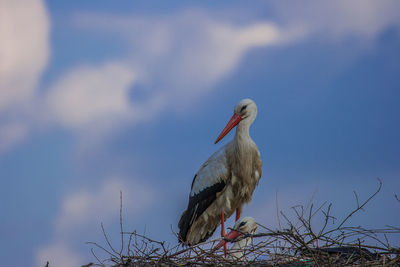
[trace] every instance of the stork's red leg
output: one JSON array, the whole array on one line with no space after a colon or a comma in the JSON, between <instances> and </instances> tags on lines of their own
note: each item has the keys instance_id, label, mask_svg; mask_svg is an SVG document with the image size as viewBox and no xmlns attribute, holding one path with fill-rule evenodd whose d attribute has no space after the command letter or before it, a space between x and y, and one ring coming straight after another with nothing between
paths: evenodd
<instances>
[{"instance_id":1,"label":"stork's red leg","mask_svg":"<svg viewBox=\"0 0 400 267\"><path fill-rule=\"evenodd\" d=\"M226 236L225 231L224 217L224 213L222 210L221 215L221 237L225 237ZM224 254L226 258L227 255L227 244L228 243L224 242Z\"/></svg>"},{"instance_id":2,"label":"stork's red leg","mask_svg":"<svg viewBox=\"0 0 400 267\"><path fill-rule=\"evenodd\" d=\"M241 215L240 209L238 207L236 210L236 216L235 221L238 221Z\"/></svg>"}]
</instances>

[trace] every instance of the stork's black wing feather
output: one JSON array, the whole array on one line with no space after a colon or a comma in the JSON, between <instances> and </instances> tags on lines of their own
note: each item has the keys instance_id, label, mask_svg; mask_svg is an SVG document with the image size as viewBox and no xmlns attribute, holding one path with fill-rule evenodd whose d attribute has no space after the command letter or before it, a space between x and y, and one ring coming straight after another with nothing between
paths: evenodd
<instances>
[{"instance_id":1,"label":"stork's black wing feather","mask_svg":"<svg viewBox=\"0 0 400 267\"><path fill-rule=\"evenodd\" d=\"M186 243L186 237L190 227L195 221L213 202L216 199L217 193L222 191L225 186L225 181L220 179L220 182L214 184L204 189L198 193L190 196L187 210L183 213L179 223L180 232L179 233L179 241ZM203 242L213 234L211 233L205 237L199 242Z\"/></svg>"},{"instance_id":2,"label":"stork's black wing feather","mask_svg":"<svg viewBox=\"0 0 400 267\"><path fill-rule=\"evenodd\" d=\"M191 186L191 190L189 198L188 208L182 215L178 227L180 228L179 239L182 242L187 243L187 235L191 226L201 215L215 200L217 196L217 193L223 190L230 176L230 172L227 166L226 150L223 146L216 152L202 165L200 169L194 177ZM201 238L205 241L209 236Z\"/></svg>"}]
</instances>

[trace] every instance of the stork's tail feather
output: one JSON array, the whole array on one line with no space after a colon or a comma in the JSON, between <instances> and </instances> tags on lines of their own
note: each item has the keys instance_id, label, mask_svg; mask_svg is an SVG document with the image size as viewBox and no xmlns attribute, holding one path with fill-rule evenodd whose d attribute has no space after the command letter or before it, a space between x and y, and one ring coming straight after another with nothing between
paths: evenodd
<instances>
[{"instance_id":1,"label":"stork's tail feather","mask_svg":"<svg viewBox=\"0 0 400 267\"><path fill-rule=\"evenodd\" d=\"M179 221L178 226L180 230L178 234L178 241L184 245L190 246L195 245L199 243L205 242L206 240L212 236L215 231L217 227L217 226L205 233L203 237L193 243L190 243L190 239L193 242L192 238L190 236L188 241L188 235L189 231L192 226L192 224L190 224L189 218L187 210L185 211L184 211Z\"/></svg>"},{"instance_id":2,"label":"stork's tail feather","mask_svg":"<svg viewBox=\"0 0 400 267\"><path fill-rule=\"evenodd\" d=\"M178 227L180 230L178 234L178 240L181 244L182 243L186 244L186 238L189 227L189 223L187 219L187 210L185 210L181 216L180 221L179 219Z\"/></svg>"}]
</instances>

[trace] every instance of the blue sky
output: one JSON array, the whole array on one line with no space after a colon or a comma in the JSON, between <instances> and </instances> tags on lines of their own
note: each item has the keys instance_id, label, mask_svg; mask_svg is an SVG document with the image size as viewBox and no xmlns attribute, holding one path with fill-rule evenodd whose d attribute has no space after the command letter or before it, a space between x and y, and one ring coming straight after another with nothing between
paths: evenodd
<instances>
[{"instance_id":1,"label":"blue sky","mask_svg":"<svg viewBox=\"0 0 400 267\"><path fill-rule=\"evenodd\" d=\"M2 19L0 55L3 59L0 71L0 223L0 256L5 266L44 266L47 259L57 267L77 266L93 261L87 241L103 242L100 226L101 221L118 245L119 191L123 191L124 201L125 230L144 230L156 239L176 242L170 228L177 230L177 222L186 205L192 178L202 163L217 149L231 138L232 133L219 145L212 144L231 116L235 104L242 98L252 98L258 105L258 116L251 129L251 135L259 147L264 164L262 179L254 194L253 202L243 213L270 227L276 227L275 195L278 191L279 208L289 212L291 206L308 203L315 191L315 203L334 202L334 215L341 218L355 206L353 189L364 199L377 188L377 176L383 180L382 193L351 223L375 227L400 224L399 205L392 195L400 193L400 90L400 52L400 4L395 1L332 1L326 4L315 1L252 1L206 1L189 3L178 1L80 1L74 2L27 0L23 3L6 0L0 12Z\"/></svg>"}]
</instances>

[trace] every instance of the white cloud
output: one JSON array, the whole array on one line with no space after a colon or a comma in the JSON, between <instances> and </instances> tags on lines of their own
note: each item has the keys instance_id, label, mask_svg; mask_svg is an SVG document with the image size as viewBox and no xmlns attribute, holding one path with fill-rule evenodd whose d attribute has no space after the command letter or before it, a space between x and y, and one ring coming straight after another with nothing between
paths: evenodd
<instances>
[{"instance_id":1,"label":"white cloud","mask_svg":"<svg viewBox=\"0 0 400 267\"><path fill-rule=\"evenodd\" d=\"M190 10L166 16L125 16L98 14L80 14L72 18L79 30L96 31L113 36L112 40L123 43L122 47L128 47L123 58L116 58L98 65L78 65L60 75L49 89L42 99L35 99L35 88L48 59L48 33L49 25L46 12L42 2L33 0L21 6L11 1L6 2L7 14L1 16L4 21L3 25L24 25L35 21L29 31L17 31L12 27L1 27L2 40L7 40L6 45L2 45L0 52L6 59L1 66L0 109L11 106L24 115L19 115L18 124L26 124L25 128L31 128L35 124L27 123L34 115L35 122L47 122L47 125L60 124L79 135L81 140L90 140L81 143L98 145L108 133L116 131L125 125L153 120L165 111L185 111L192 107L193 103L208 95L218 82L228 77L250 50L260 47L280 46L297 42L319 33L335 40L354 35L372 38L389 25L400 25L400 20L395 11L399 5L394 1L386 1L358 0L350 2L343 0L326 3L315 1L307 1L300 4L287 1L275 2L271 4L276 13L274 21L261 20L244 23L236 23L228 17L218 17L218 13L210 13L203 10ZM11 104L22 100L32 102L30 107L21 111L21 107Z\"/></svg>"},{"instance_id":2,"label":"white cloud","mask_svg":"<svg viewBox=\"0 0 400 267\"><path fill-rule=\"evenodd\" d=\"M41 267L45 266L48 261L50 266L67 267L73 267L82 266L84 263L84 258L78 253L72 250L67 244L62 241L60 241L39 250L36 257L36 266Z\"/></svg>"},{"instance_id":3,"label":"white cloud","mask_svg":"<svg viewBox=\"0 0 400 267\"><path fill-rule=\"evenodd\" d=\"M169 16L159 19L145 17L132 19L126 17L89 14L79 16L74 20L78 26L92 30L107 30L111 33L123 33L123 39L119 41L129 43L130 48L123 59L118 59L98 65L78 65L62 74L49 89L45 97L45 104L39 119L50 124L57 123L78 134L85 151L91 151L111 133L126 125L152 120L167 109L180 110L190 107L192 102L208 93L216 83L228 75L239 63L242 57L252 48L273 45L284 42L286 37L277 26L271 23L251 23L245 26L237 26L211 17L202 12L184 12L175 16ZM139 99L135 98L136 93L143 96Z\"/></svg>"},{"instance_id":4,"label":"white cloud","mask_svg":"<svg viewBox=\"0 0 400 267\"><path fill-rule=\"evenodd\" d=\"M285 34L278 26L270 22L261 22L249 23L244 26L239 26L201 11L188 11L170 16L156 18L152 17L132 18L120 16L113 16L98 14L81 14L75 17L75 22L79 28L94 30L105 30L112 33L119 33L130 41L132 50L128 51L130 63L139 69L143 79L153 84L161 78L162 90L172 90L174 97L179 97L177 91L186 96L209 88L217 81L226 76L231 70L237 66L241 58L252 48L274 45L282 41Z\"/></svg>"},{"instance_id":5,"label":"white cloud","mask_svg":"<svg viewBox=\"0 0 400 267\"><path fill-rule=\"evenodd\" d=\"M288 2L277 2L272 5L278 15L276 21L257 21L239 25L227 19L217 17L215 13L209 13L199 10L190 10L169 16L153 17L131 17L100 14L80 14L74 17L75 24L80 28L86 30L108 32L114 36L119 35L122 40L128 40L131 49L127 51L127 62L138 72L137 82L145 86L144 93L145 97L140 100L132 99L131 104L132 108L137 110L146 109L147 113L146 119L152 119L167 109L187 109L193 102L206 95L215 88L215 84L228 76L238 65L247 52L254 48L291 44L305 39L316 34L324 34L331 39L340 39L352 34L372 38L387 26L392 24L399 25L399 20L395 10L396 2L358 1L338 1L320 4L317 0L299 4ZM158 104L148 105L154 101ZM138 117L132 121L137 121Z\"/></svg>"},{"instance_id":6,"label":"white cloud","mask_svg":"<svg viewBox=\"0 0 400 267\"><path fill-rule=\"evenodd\" d=\"M201 11L187 11L175 15L156 18L152 17L134 17L113 16L98 14L82 14L75 17L75 24L81 29L107 31L111 34L121 34L123 40L127 40L130 47L124 62L136 70L137 80L145 89L132 88L132 92L139 89L144 97L139 100L132 98L131 103L131 123L134 122L152 119L166 109L185 109L191 106L191 103L200 97L206 96L216 83L230 74L233 69L239 65L240 61L247 52L253 48L270 46L286 42L293 33L292 31L285 32L276 25L269 22L258 22L240 26L211 16ZM54 101L54 105L58 106L58 101Z\"/></svg>"},{"instance_id":7,"label":"white cloud","mask_svg":"<svg viewBox=\"0 0 400 267\"><path fill-rule=\"evenodd\" d=\"M61 211L56 220L56 227L61 233L89 223L98 223L99 221L106 222L119 216L120 197L120 191L123 191L123 203L125 207L129 207L129 213L137 215L144 211L147 207L153 203L156 195L154 189L138 181L132 181L128 183L121 180L108 180L101 185L96 191L83 190L78 192L73 193L65 197L62 203Z\"/></svg>"},{"instance_id":8,"label":"white cloud","mask_svg":"<svg viewBox=\"0 0 400 267\"><path fill-rule=\"evenodd\" d=\"M22 0L18 1L10 0L2 0L0 11L0 41L1 39L0 52L0 112L6 108L16 108L12 106L18 105L21 106L31 101L34 95L39 79L47 64L50 52L49 43L49 31L50 25L47 12L43 1L39 0Z\"/></svg>"},{"instance_id":9,"label":"white cloud","mask_svg":"<svg viewBox=\"0 0 400 267\"><path fill-rule=\"evenodd\" d=\"M51 88L49 95L47 96L48 106L54 119L69 127L73 128L96 124L104 124L105 122L129 117L132 111L129 101L129 89L132 85L135 79L135 75L133 70L124 64L116 62L111 62L98 66L79 66L64 74Z\"/></svg>"},{"instance_id":10,"label":"white cloud","mask_svg":"<svg viewBox=\"0 0 400 267\"><path fill-rule=\"evenodd\" d=\"M349 1L345 0L327 1L310 0L301 2L285 1L277 1L272 3L277 14L277 18L282 24L289 25L297 25L305 29L308 35L315 34L321 34L332 40L340 40L349 36L355 36L364 37L372 39L385 28L392 25L398 27L400 26L400 18L397 13L400 8L400 3L395 0L385 0L381 1L367 0L357 0Z\"/></svg>"},{"instance_id":11,"label":"white cloud","mask_svg":"<svg viewBox=\"0 0 400 267\"><path fill-rule=\"evenodd\" d=\"M174 93L171 98L189 101L195 97L206 95L213 87L218 82L226 77L239 65L240 61L248 51L254 48L275 45L282 41L283 34L277 26L271 23L265 22L252 23L246 26L237 26L215 20L205 17L195 21L197 22L183 20L174 22L170 27L176 29L182 24L181 29L176 31L173 39L175 40L173 47L168 53L170 58L167 61L170 66L168 70L168 76L163 77L166 81L167 89L172 90ZM194 35L185 35L185 32L194 32Z\"/></svg>"},{"instance_id":12,"label":"white cloud","mask_svg":"<svg viewBox=\"0 0 400 267\"><path fill-rule=\"evenodd\" d=\"M156 199L156 190L148 185L136 180L127 181L120 179L111 179L105 181L96 188L92 189L85 189L66 195L63 200L60 208L60 212L54 220L54 238L50 243L43 247L38 249L36 254L37 266L44 266L48 260L51 266L59 266L63 267L76 266L80 266L89 262L90 258L88 251L77 251L77 244L82 244L90 239L91 237L100 235L98 226L100 222L105 224L119 220L120 202L120 190L123 194L123 198L124 216L128 216L138 217L147 209L151 206Z\"/></svg>"},{"instance_id":13,"label":"white cloud","mask_svg":"<svg viewBox=\"0 0 400 267\"><path fill-rule=\"evenodd\" d=\"M28 133L28 130L27 126L23 123L15 122L17 121L13 121L11 122L5 123L1 125L0 126L0 152L3 152L8 150L9 148L23 140Z\"/></svg>"},{"instance_id":14,"label":"white cloud","mask_svg":"<svg viewBox=\"0 0 400 267\"><path fill-rule=\"evenodd\" d=\"M47 64L50 52L49 41L49 32L50 24L46 8L43 1L39 0L23 0L19 1L7 0L2 0L0 6L0 153L8 150L19 143L27 137L31 126L30 120L32 119L30 110L35 104L35 95L39 80Z\"/></svg>"}]
</instances>

